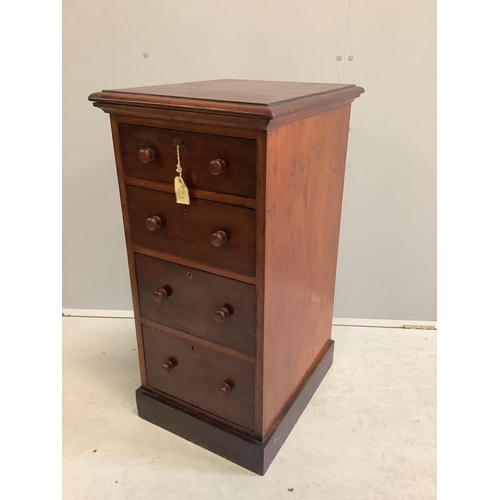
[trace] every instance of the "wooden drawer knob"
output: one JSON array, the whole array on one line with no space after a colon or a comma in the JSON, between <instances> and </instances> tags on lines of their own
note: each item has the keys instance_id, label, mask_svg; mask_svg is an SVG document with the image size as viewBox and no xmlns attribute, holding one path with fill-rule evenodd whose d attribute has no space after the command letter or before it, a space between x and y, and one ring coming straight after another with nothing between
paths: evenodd
<instances>
[{"instance_id":1,"label":"wooden drawer knob","mask_svg":"<svg viewBox=\"0 0 500 500\"><path fill-rule=\"evenodd\" d=\"M149 217L146 220L146 226L148 230L153 231L162 227L162 219L158 216L154 215Z\"/></svg>"},{"instance_id":2,"label":"wooden drawer knob","mask_svg":"<svg viewBox=\"0 0 500 500\"><path fill-rule=\"evenodd\" d=\"M230 393L232 389L230 385L227 383L225 382L221 384L217 391L218 396L222 398L226 398Z\"/></svg>"},{"instance_id":3,"label":"wooden drawer knob","mask_svg":"<svg viewBox=\"0 0 500 500\"><path fill-rule=\"evenodd\" d=\"M209 171L210 171L212 175L219 175L225 172L227 167L225 161L221 159L214 159L216 160L212 160L209 164Z\"/></svg>"},{"instance_id":4,"label":"wooden drawer knob","mask_svg":"<svg viewBox=\"0 0 500 500\"><path fill-rule=\"evenodd\" d=\"M160 366L160 371L165 374L169 374L175 367L175 363L170 359L164 361L163 362Z\"/></svg>"},{"instance_id":5,"label":"wooden drawer knob","mask_svg":"<svg viewBox=\"0 0 500 500\"><path fill-rule=\"evenodd\" d=\"M140 149L138 155L139 159L142 163L146 164L155 160L155 153L153 149L149 148L143 148L145 149Z\"/></svg>"},{"instance_id":6,"label":"wooden drawer knob","mask_svg":"<svg viewBox=\"0 0 500 500\"><path fill-rule=\"evenodd\" d=\"M163 301L163 300L167 298L168 294L164 287L159 289L153 293L153 297L154 301L159 303Z\"/></svg>"},{"instance_id":7,"label":"wooden drawer knob","mask_svg":"<svg viewBox=\"0 0 500 500\"><path fill-rule=\"evenodd\" d=\"M223 322L230 316L231 312L225 307L221 307L220 309L215 312L215 318L217 321L222 323Z\"/></svg>"},{"instance_id":8,"label":"wooden drawer knob","mask_svg":"<svg viewBox=\"0 0 500 500\"><path fill-rule=\"evenodd\" d=\"M220 230L218 231L217 231L211 235L211 242L213 246L218 247L219 247L227 242L227 235L224 231Z\"/></svg>"}]
</instances>

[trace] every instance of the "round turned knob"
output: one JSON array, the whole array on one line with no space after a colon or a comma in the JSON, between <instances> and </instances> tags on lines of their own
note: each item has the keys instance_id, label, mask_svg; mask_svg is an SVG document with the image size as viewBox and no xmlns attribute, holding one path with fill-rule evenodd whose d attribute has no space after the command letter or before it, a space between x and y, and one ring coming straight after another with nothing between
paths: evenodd
<instances>
[{"instance_id":1,"label":"round turned knob","mask_svg":"<svg viewBox=\"0 0 500 500\"><path fill-rule=\"evenodd\" d=\"M227 235L224 231L220 230L218 231L217 231L211 235L211 241L212 245L216 247L220 247L222 245L227 242Z\"/></svg>"},{"instance_id":2,"label":"round turned knob","mask_svg":"<svg viewBox=\"0 0 500 500\"><path fill-rule=\"evenodd\" d=\"M225 161L221 159L214 159L216 160L212 160L209 164L209 171L210 171L212 175L219 175L225 172L227 167Z\"/></svg>"},{"instance_id":3,"label":"round turned knob","mask_svg":"<svg viewBox=\"0 0 500 500\"><path fill-rule=\"evenodd\" d=\"M175 365L171 360L165 360L160 366L160 371L165 374L167 374L174 369Z\"/></svg>"},{"instance_id":4,"label":"round turned knob","mask_svg":"<svg viewBox=\"0 0 500 500\"><path fill-rule=\"evenodd\" d=\"M155 160L155 153L153 149L149 148L143 148L145 149L140 149L138 155L139 159L142 163L146 164Z\"/></svg>"},{"instance_id":5,"label":"round turned knob","mask_svg":"<svg viewBox=\"0 0 500 500\"><path fill-rule=\"evenodd\" d=\"M222 323L223 322L229 317L231 313L230 312L226 307L221 307L220 309L216 311L214 316L217 321Z\"/></svg>"},{"instance_id":6,"label":"round turned knob","mask_svg":"<svg viewBox=\"0 0 500 500\"><path fill-rule=\"evenodd\" d=\"M153 293L153 297L154 301L159 303L166 299L168 294L166 290L163 288L161 288Z\"/></svg>"},{"instance_id":7,"label":"round turned knob","mask_svg":"<svg viewBox=\"0 0 500 500\"><path fill-rule=\"evenodd\" d=\"M160 217L155 215L151 216L146 219L146 227L151 231L158 229L162 226L162 221Z\"/></svg>"},{"instance_id":8,"label":"round turned knob","mask_svg":"<svg viewBox=\"0 0 500 500\"><path fill-rule=\"evenodd\" d=\"M217 392L218 396L222 398L226 398L230 393L232 389L230 385L224 382L224 383L220 384L222 385L218 388Z\"/></svg>"}]
</instances>

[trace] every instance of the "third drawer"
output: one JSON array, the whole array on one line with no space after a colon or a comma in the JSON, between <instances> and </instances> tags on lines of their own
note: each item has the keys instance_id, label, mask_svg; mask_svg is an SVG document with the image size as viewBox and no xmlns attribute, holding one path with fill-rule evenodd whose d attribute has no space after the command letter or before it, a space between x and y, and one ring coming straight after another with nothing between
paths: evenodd
<instances>
[{"instance_id":1,"label":"third drawer","mask_svg":"<svg viewBox=\"0 0 500 500\"><path fill-rule=\"evenodd\" d=\"M141 317L196 336L238 351L251 356L255 356L256 308L256 286L192 268L140 254L135 254L140 313Z\"/></svg>"}]
</instances>

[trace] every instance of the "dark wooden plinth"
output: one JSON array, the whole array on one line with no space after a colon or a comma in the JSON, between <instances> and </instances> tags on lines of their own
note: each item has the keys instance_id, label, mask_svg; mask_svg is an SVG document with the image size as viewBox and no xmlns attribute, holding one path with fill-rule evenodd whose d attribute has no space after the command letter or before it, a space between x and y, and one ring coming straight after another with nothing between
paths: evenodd
<instances>
[{"instance_id":1,"label":"dark wooden plinth","mask_svg":"<svg viewBox=\"0 0 500 500\"><path fill-rule=\"evenodd\" d=\"M324 353L313 371L307 376L292 402L286 409L264 442L257 441L199 415L193 413L171 402L168 402L140 387L136 391L137 404L139 416L152 423L217 454L257 474L264 475L329 369L333 360L334 342L330 340Z\"/></svg>"}]
</instances>

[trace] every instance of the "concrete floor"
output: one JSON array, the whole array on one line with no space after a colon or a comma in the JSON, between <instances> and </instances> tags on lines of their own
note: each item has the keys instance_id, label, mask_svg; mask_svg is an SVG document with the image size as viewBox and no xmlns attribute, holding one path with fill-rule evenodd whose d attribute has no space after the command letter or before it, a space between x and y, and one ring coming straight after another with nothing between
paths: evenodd
<instances>
[{"instance_id":1,"label":"concrete floor","mask_svg":"<svg viewBox=\"0 0 500 500\"><path fill-rule=\"evenodd\" d=\"M332 337L336 342L333 366L311 401L265 476L260 477L139 418L136 412L134 391L140 384L133 320L128 319L63 318L63 500L190 499L312 499L358 500L363 499L432 499L436 497L436 331L357 327L333 327Z\"/></svg>"}]
</instances>

